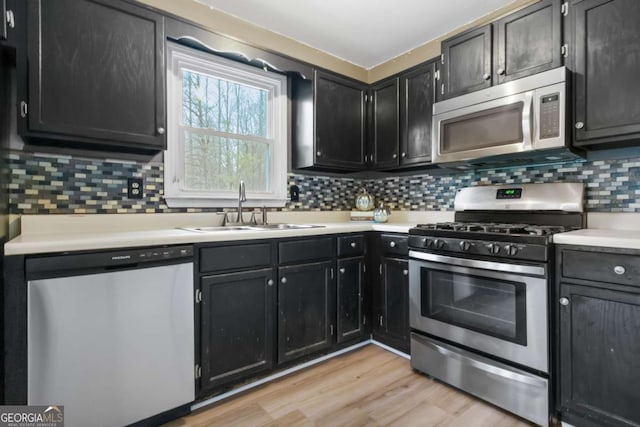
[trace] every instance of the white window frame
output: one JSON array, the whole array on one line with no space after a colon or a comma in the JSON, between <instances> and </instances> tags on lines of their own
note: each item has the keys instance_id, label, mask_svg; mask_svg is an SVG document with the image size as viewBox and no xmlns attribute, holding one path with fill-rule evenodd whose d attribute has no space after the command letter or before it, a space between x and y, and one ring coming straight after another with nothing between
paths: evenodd
<instances>
[{"instance_id":1,"label":"white window frame","mask_svg":"<svg viewBox=\"0 0 640 427\"><path fill-rule=\"evenodd\" d=\"M167 149L164 153L164 183L165 201L169 207L184 207L188 208L207 207L232 207L238 205L238 189L227 191L197 191L184 188L184 140L181 123L182 107L182 73L183 69L268 90L268 109L270 155L269 167L272 192L256 192L247 190L247 206L283 207L288 200L286 192L287 182L287 148L288 144L287 125L287 76L263 70L210 54L169 42L167 46Z\"/></svg>"}]
</instances>

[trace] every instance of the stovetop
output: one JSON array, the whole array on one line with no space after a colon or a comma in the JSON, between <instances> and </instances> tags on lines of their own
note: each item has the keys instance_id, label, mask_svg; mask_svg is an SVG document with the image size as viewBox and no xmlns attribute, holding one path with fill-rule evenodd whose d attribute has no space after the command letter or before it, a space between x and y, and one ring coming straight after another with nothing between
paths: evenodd
<instances>
[{"instance_id":1,"label":"stovetop","mask_svg":"<svg viewBox=\"0 0 640 427\"><path fill-rule=\"evenodd\" d=\"M474 222L442 222L444 223L426 224L419 224L415 227L422 230L449 230L453 231L495 234L522 235L537 236L549 236L556 233L569 231L575 228L566 226L554 225L544 225L518 224L496 223Z\"/></svg>"}]
</instances>

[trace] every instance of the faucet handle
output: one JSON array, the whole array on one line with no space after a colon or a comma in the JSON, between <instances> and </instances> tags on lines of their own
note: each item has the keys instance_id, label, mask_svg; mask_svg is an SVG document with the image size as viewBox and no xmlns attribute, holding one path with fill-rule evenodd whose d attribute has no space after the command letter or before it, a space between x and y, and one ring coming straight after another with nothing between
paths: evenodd
<instances>
[{"instance_id":1,"label":"faucet handle","mask_svg":"<svg viewBox=\"0 0 640 427\"><path fill-rule=\"evenodd\" d=\"M263 225L267 225L267 210L266 206L262 206L261 210L262 212L262 223Z\"/></svg>"}]
</instances>

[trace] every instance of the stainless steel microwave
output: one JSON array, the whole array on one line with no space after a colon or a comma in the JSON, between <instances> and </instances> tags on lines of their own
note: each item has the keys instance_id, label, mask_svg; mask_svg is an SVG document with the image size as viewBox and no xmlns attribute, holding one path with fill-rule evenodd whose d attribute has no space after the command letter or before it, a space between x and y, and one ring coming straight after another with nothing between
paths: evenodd
<instances>
[{"instance_id":1,"label":"stainless steel microwave","mask_svg":"<svg viewBox=\"0 0 640 427\"><path fill-rule=\"evenodd\" d=\"M432 157L434 163L454 163L481 164L487 159L506 157L522 157L526 158L532 154L549 153L550 160L562 158L550 153L561 153L568 148L565 136L567 91L567 71L565 66L433 104Z\"/></svg>"}]
</instances>

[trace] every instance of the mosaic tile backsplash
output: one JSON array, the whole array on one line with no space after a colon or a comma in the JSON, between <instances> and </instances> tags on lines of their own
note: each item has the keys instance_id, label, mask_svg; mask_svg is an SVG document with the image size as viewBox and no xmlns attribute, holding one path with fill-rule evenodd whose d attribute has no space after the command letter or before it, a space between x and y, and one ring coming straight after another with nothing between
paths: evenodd
<instances>
[{"instance_id":1,"label":"mosaic tile backsplash","mask_svg":"<svg viewBox=\"0 0 640 427\"><path fill-rule=\"evenodd\" d=\"M594 212L640 212L640 157L624 160L578 161L557 165L517 167L504 169L456 172L362 180L293 174L288 174L289 185L297 185L300 189L300 201L288 204L283 210L347 210L352 208L354 198L360 186L365 185L369 192L393 209L408 210L452 210L455 189L467 186L487 184L534 183L551 182L584 182L587 186L587 210ZM163 201L163 164L159 162L143 163L78 158L67 156L50 156L16 151L8 154L8 162L11 172L9 187L10 212L14 214L129 213L194 212L222 209L171 209ZM128 177L143 177L146 196L141 200L127 199L126 185Z\"/></svg>"}]
</instances>

